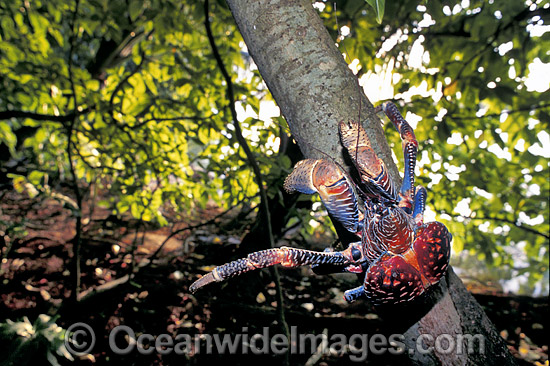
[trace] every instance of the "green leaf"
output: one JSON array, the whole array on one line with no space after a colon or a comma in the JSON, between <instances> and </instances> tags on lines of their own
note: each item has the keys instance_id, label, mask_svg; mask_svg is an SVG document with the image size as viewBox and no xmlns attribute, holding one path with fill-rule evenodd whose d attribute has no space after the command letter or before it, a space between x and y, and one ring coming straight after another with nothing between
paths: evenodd
<instances>
[{"instance_id":1,"label":"green leaf","mask_svg":"<svg viewBox=\"0 0 550 366\"><path fill-rule=\"evenodd\" d=\"M383 14L384 16L385 4L385 0L365 0L375 11L376 15L376 19L379 24L382 24Z\"/></svg>"}]
</instances>

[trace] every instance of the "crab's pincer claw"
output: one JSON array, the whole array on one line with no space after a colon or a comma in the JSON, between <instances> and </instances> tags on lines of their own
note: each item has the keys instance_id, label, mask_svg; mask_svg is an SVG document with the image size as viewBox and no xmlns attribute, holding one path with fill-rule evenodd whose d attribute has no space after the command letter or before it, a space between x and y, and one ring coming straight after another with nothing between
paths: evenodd
<instances>
[{"instance_id":1,"label":"crab's pincer claw","mask_svg":"<svg viewBox=\"0 0 550 366\"><path fill-rule=\"evenodd\" d=\"M212 271L209 273L203 276L194 282L193 282L189 288L190 292L194 293L199 289L213 282L217 282L217 281Z\"/></svg>"}]
</instances>

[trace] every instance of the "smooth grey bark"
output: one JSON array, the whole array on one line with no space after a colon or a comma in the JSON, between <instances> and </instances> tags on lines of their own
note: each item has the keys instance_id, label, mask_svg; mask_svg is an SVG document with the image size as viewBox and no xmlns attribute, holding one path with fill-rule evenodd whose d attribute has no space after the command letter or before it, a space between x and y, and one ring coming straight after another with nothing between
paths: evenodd
<instances>
[{"instance_id":1,"label":"smooth grey bark","mask_svg":"<svg viewBox=\"0 0 550 366\"><path fill-rule=\"evenodd\" d=\"M359 88L356 78L351 72L310 2L305 0L227 0L234 17L250 53L288 123L294 137L306 158L331 158L343 165L344 161L338 135L337 123L342 120L356 120L360 117L375 151L385 162L394 181L400 181L398 171L391 157L391 152L382 130L379 118L375 115L373 107ZM480 335L483 339L483 349L477 345L471 352L457 353L458 346L451 353L429 352L407 352L413 365L511 365L516 364L504 342L480 306L450 268L447 275L430 295L406 305L380 308L380 314L386 320L392 332L404 334L408 349L416 349L418 338L423 334L432 335L420 341L424 349L435 345L435 337L448 333L455 340L462 336L461 344L467 348L468 336Z\"/></svg>"}]
</instances>

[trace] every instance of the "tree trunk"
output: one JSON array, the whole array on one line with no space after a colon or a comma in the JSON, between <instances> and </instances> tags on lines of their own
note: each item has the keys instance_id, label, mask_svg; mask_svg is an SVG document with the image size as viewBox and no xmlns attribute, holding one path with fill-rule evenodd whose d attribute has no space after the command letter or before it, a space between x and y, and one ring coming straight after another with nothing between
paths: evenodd
<instances>
[{"instance_id":1,"label":"tree trunk","mask_svg":"<svg viewBox=\"0 0 550 366\"><path fill-rule=\"evenodd\" d=\"M372 106L360 89L356 79L349 69L335 43L330 37L316 11L307 0L272 1L268 0L227 0L250 53L288 123L293 136L298 143L305 157L333 159L343 165L344 161L338 135L338 122L342 120L356 120L360 117L375 151L385 162L394 181L399 182L400 178L378 118L375 114ZM425 365L511 365L516 364L504 342L482 309L450 267L447 275L430 295L406 305L379 308L379 313L388 324L388 329L395 333L404 334L406 347L411 350L408 354L412 364ZM471 351L457 352L457 347L451 352L419 352L417 342L421 344L423 349L436 345L435 340L441 334L449 334L455 342L459 335L464 337L459 343L467 347L467 337L477 335L482 338L483 347L476 346ZM443 341L451 339L445 335ZM419 338L421 334L431 335Z\"/></svg>"}]
</instances>

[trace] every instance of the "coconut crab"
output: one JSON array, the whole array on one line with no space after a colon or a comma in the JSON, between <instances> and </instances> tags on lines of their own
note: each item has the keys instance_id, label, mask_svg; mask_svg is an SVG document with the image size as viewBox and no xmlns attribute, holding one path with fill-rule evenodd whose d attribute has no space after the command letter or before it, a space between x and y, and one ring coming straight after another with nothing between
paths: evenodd
<instances>
[{"instance_id":1,"label":"coconut crab","mask_svg":"<svg viewBox=\"0 0 550 366\"><path fill-rule=\"evenodd\" d=\"M341 252L328 248L323 252L287 247L273 248L252 253L245 257L217 267L190 285L191 293L212 282L219 282L246 272L279 264L285 267L311 265L313 270L329 266L344 272L365 273L363 285L344 292L344 297L349 303L365 295L373 304L398 303L412 300L422 294L430 287L438 283L448 267L452 236L441 222L423 223L423 217L426 199L426 188L414 185L414 174L418 144L412 128L390 101L377 108L385 113L401 135L404 158L404 179L399 191L395 189L384 162L377 156L370 144L365 131L360 124L352 121L339 123L339 133L342 144L350 155L361 181L356 182L334 162L322 159L306 159L298 162L285 181L284 188L290 192L296 191L307 194L318 193L329 214L360 239ZM359 195L363 208L359 210Z\"/></svg>"}]
</instances>

